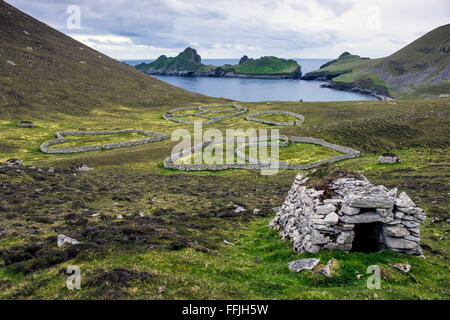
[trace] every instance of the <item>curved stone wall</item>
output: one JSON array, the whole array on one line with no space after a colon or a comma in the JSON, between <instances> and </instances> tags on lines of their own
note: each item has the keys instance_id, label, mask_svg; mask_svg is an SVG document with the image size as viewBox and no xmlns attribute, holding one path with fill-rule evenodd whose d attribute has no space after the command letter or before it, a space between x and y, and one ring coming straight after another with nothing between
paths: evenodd
<instances>
[{"instance_id":1,"label":"curved stone wall","mask_svg":"<svg viewBox=\"0 0 450 320\"><path fill-rule=\"evenodd\" d=\"M252 145L258 145L258 142L264 141L268 141L270 137L260 137L258 138L243 139L241 138L221 139L211 140L195 146L190 149L168 157L164 161L164 167L184 171L197 171L206 170L217 171L229 169L248 169L253 170L268 169L272 168L270 163L264 163L245 155L242 150ZM238 157L251 163L237 164L220 164L216 165L210 164L174 164L179 159L194 153L212 144L231 142L249 142L251 144L237 147L235 151ZM280 139L284 141L278 144L281 146L288 146L289 140L293 142L310 143L320 145L345 154L307 164L290 164L286 162L278 162L278 168L285 170L305 170L317 167L325 163L331 163L347 159L360 157L361 153L359 151L346 147L330 143L320 139L308 137L287 137L280 134Z\"/></svg>"},{"instance_id":2,"label":"curved stone wall","mask_svg":"<svg viewBox=\"0 0 450 320\"><path fill-rule=\"evenodd\" d=\"M252 164L268 165L271 163L267 162L262 162L256 159L251 158L251 157L246 155L244 150L245 150L250 147L257 146L259 146L259 142L266 141L268 141L267 137L262 137L255 143L250 143L246 145L242 145L237 147L235 151L236 155L240 158L247 161ZM278 137L283 141L279 143L275 142L273 142L266 145L271 146L273 146L277 144L281 147L284 146L288 146L289 144L289 139L287 136L281 135ZM282 164L282 162L279 163Z\"/></svg>"},{"instance_id":3,"label":"curved stone wall","mask_svg":"<svg viewBox=\"0 0 450 320\"><path fill-rule=\"evenodd\" d=\"M40 150L45 153L54 154L65 154L92 151L104 150L125 147L129 147L164 140L168 138L167 134L134 129L123 129L125 130L109 131L76 131L56 132L57 139L52 140L44 143L40 146ZM149 136L154 136L151 138L133 141L127 141L109 144L101 146L100 144L88 146L63 148L49 148L49 146L67 142L67 139L63 136L78 135L103 135L118 134L120 133L140 133Z\"/></svg>"},{"instance_id":4,"label":"curved stone wall","mask_svg":"<svg viewBox=\"0 0 450 320\"><path fill-rule=\"evenodd\" d=\"M207 105L195 107L183 107L177 108L172 110L167 113L163 114L163 119L173 121L186 124L195 124L196 121L187 120L181 119L184 117L193 116L202 118L208 120L200 122L204 125L209 124L216 123L226 118L237 116L243 114L247 112L247 108L233 104L226 104L222 105ZM174 115L175 112L185 110L199 110L199 112L192 114L188 114ZM231 111L238 111L232 114L224 115L213 117L205 116L205 114L210 113L215 113L219 114L221 113L228 112ZM229 107L231 109L223 110L208 110L205 108L218 108Z\"/></svg>"},{"instance_id":5,"label":"curved stone wall","mask_svg":"<svg viewBox=\"0 0 450 320\"><path fill-rule=\"evenodd\" d=\"M263 111L252 114L247 116L246 120L258 122L271 125L284 126L293 126L303 124L305 120L304 116L303 116L299 114L287 111L277 110L271 110L267 111ZM275 121L259 119L256 117L263 114L284 114L292 116L298 119L299 120L284 122Z\"/></svg>"}]
</instances>

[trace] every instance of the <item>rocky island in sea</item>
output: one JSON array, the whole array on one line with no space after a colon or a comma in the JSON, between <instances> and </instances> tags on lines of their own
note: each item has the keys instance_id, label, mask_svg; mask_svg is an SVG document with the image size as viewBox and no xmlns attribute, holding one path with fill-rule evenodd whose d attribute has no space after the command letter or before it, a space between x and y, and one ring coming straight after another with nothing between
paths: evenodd
<instances>
[{"instance_id":1,"label":"rocky island in sea","mask_svg":"<svg viewBox=\"0 0 450 320\"><path fill-rule=\"evenodd\" d=\"M228 77L274 79L300 79L302 74L301 67L295 60L279 58L272 56L267 56L256 59L249 58L245 55L241 58L238 64L234 65L226 64L222 66L205 65L201 61L201 57L195 49L188 47L176 57L169 57L162 55L152 63L142 63L136 66L137 69L152 75L170 75L183 76L206 77Z\"/></svg>"}]
</instances>

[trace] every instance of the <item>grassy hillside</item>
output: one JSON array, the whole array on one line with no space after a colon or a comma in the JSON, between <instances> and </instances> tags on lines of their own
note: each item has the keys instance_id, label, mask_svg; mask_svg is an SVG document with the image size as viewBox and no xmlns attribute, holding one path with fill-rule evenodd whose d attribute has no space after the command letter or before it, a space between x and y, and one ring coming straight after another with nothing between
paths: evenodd
<instances>
[{"instance_id":1,"label":"grassy hillside","mask_svg":"<svg viewBox=\"0 0 450 320\"><path fill-rule=\"evenodd\" d=\"M350 73L358 66L370 65L373 62L369 59L364 59L357 55L353 55L346 52L342 54L338 58L327 63L323 65L317 70L308 73L303 76L302 79L307 80L330 80L338 76L343 74Z\"/></svg>"},{"instance_id":2,"label":"grassy hillside","mask_svg":"<svg viewBox=\"0 0 450 320\"><path fill-rule=\"evenodd\" d=\"M415 41L383 60L382 67L382 72L387 73L395 77L403 75L407 73L420 73L429 70L428 77L430 78L448 70L450 63L450 24L448 24L437 28L421 37ZM428 69L432 67L433 71Z\"/></svg>"},{"instance_id":3,"label":"grassy hillside","mask_svg":"<svg viewBox=\"0 0 450 320\"><path fill-rule=\"evenodd\" d=\"M331 86L336 88L347 89L354 87L372 90L376 92L398 98L432 97L450 93L450 24L435 29L388 57L374 60L365 60L353 55L341 57L333 63L318 70L309 73L302 78L307 80L318 79L332 80Z\"/></svg>"},{"instance_id":4,"label":"grassy hillside","mask_svg":"<svg viewBox=\"0 0 450 320\"><path fill-rule=\"evenodd\" d=\"M0 160L16 157L24 159L26 164L44 168L42 172L26 168L18 172L13 169L0 168L1 201L0 212L1 231L0 250L7 250L0 260L0 297L7 298L125 298L178 299L220 298L319 299L353 298L360 299L448 299L450 286L448 264L450 249L448 234L449 205L444 195L450 192L447 182L450 176L448 167L449 99L430 100L311 103L281 102L244 104L252 112L274 109L302 113L306 119L302 126L281 128L281 134L316 137L361 150L365 156L335 164L339 170L359 170L373 182L406 191L426 212L428 220L421 230L425 259L387 252L368 254L361 253L323 252L317 255L324 262L333 257L339 261L339 271L335 277L328 279L319 274L307 272L291 274L286 262L311 255L294 253L289 244L266 226L274 214L273 208L281 205L297 172L285 171L273 176L260 176L258 171L230 170L222 172L179 172L162 168L162 162L176 143L165 141L131 148L70 155L45 155L36 150L41 142L54 137L54 131L62 128L93 129L101 122L103 128L126 128L130 126L169 133L176 128L193 129L188 125L182 125L160 118L166 108L116 110L90 118L68 117L57 122L43 120L35 129L17 128L14 123L5 123L0 128L1 141L11 148L2 150ZM65 289L65 267L79 264L83 275L82 289L76 292ZM242 116L227 119L215 125L208 125L223 131L228 128L274 128L248 121ZM366 288L366 267L378 263L382 268L382 289L375 292ZM85 243L74 251L68 248L57 249L55 238L60 232ZM396 165L378 165L375 160L382 152L395 152L404 161ZM300 151L282 150L285 160L301 162L311 154ZM404 276L388 264L405 261L413 265L410 274ZM83 174L69 169L75 163L85 163L94 170ZM27 250L34 253L27 258L2 266ZM333 167L325 167L311 174L311 179L327 173ZM243 206L248 210L241 214L234 213L234 203ZM97 143L113 142L112 137L99 137ZM168 287L164 293L158 294L159 286ZM47 173L49 167L57 168L55 173ZM235 246L227 246L222 240L233 242ZM146 218L139 218L137 212L143 212ZM253 215L254 207L261 211Z\"/></svg>"},{"instance_id":5,"label":"grassy hillside","mask_svg":"<svg viewBox=\"0 0 450 320\"><path fill-rule=\"evenodd\" d=\"M87 115L95 109L107 110L116 109L122 106L136 108L148 108L165 105L183 105L196 101L213 101L213 99L180 89L148 76L123 63L118 62L80 43L21 12L0 0L0 119L30 120L56 118L61 114L74 115Z\"/></svg>"}]
</instances>

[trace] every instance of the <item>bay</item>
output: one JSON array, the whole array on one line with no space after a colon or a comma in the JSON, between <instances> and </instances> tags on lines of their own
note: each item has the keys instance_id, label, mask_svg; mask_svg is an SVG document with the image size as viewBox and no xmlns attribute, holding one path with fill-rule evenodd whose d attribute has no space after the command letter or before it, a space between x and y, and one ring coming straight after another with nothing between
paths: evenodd
<instances>
[{"instance_id":1,"label":"bay","mask_svg":"<svg viewBox=\"0 0 450 320\"><path fill-rule=\"evenodd\" d=\"M332 101L377 100L374 97L352 92L347 92L321 87L325 82L317 81L310 81L286 79L257 79L198 77L158 76L155 77L170 84L183 88L189 91L203 94L214 97L222 97L244 102L273 101L297 101L301 99L308 102L317 101L325 102ZM294 59L301 65L303 74L317 69L323 64L332 59ZM202 59L202 63L218 66L225 64L234 64L238 63L239 59ZM134 66L142 62L149 63L155 60L121 60L129 65Z\"/></svg>"}]
</instances>

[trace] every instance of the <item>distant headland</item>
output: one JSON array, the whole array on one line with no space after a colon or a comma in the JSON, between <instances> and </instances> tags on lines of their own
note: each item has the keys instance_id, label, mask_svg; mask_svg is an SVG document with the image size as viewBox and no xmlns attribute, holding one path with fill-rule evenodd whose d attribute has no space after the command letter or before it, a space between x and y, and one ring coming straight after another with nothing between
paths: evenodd
<instances>
[{"instance_id":1,"label":"distant headland","mask_svg":"<svg viewBox=\"0 0 450 320\"><path fill-rule=\"evenodd\" d=\"M301 67L295 60L279 58L272 56L265 56L258 59L252 59L245 55L240 60L238 64L234 65L226 64L222 66L205 65L201 62L201 58L195 49L188 47L176 57L169 57L162 55L152 63L142 63L135 66L135 68L151 75L169 75L199 77L221 77L275 79L300 79L302 75Z\"/></svg>"}]
</instances>

